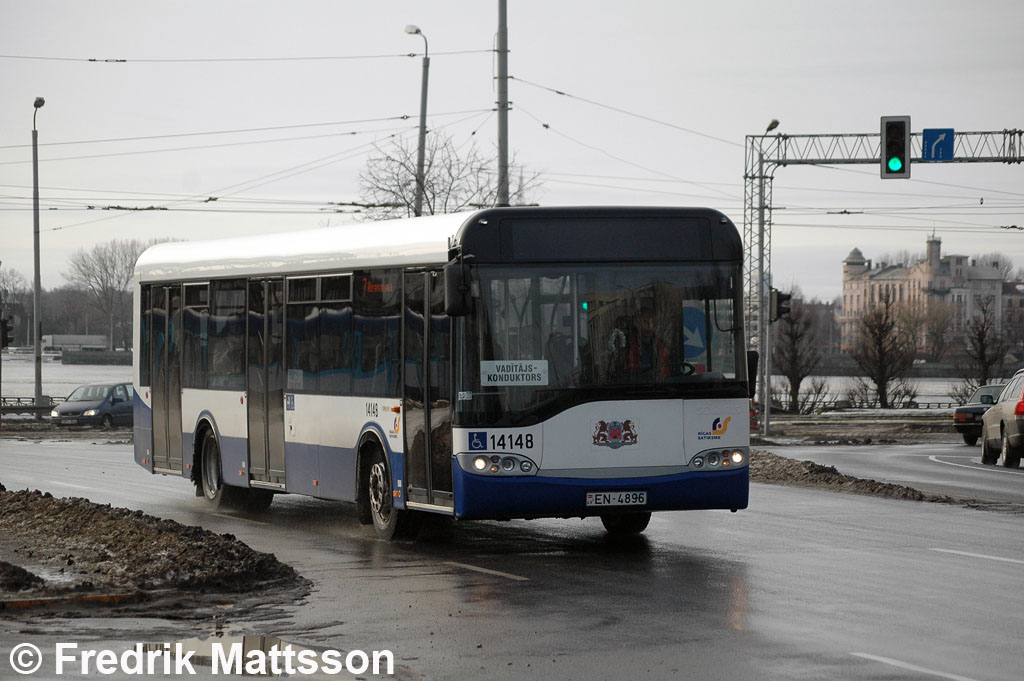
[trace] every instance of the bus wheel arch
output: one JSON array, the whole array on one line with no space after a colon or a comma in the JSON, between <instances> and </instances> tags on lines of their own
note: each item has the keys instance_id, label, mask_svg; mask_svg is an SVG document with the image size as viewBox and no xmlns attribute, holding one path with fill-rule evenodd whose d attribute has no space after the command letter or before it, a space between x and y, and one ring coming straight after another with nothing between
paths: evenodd
<instances>
[{"instance_id":1,"label":"bus wheel arch","mask_svg":"<svg viewBox=\"0 0 1024 681\"><path fill-rule=\"evenodd\" d=\"M212 425L204 419L196 431L196 458L193 465L191 477L196 486L196 495L203 499L207 506L213 509L243 506L246 490L224 484L220 442Z\"/></svg>"},{"instance_id":2,"label":"bus wheel arch","mask_svg":"<svg viewBox=\"0 0 1024 681\"><path fill-rule=\"evenodd\" d=\"M383 445L373 431L368 431L362 435L357 447L356 476L356 497L357 515L361 525L373 525L369 495L369 478L371 465L377 451L384 451Z\"/></svg>"},{"instance_id":3,"label":"bus wheel arch","mask_svg":"<svg viewBox=\"0 0 1024 681\"><path fill-rule=\"evenodd\" d=\"M359 509L360 521L364 513L368 513L370 521L380 539L413 538L419 530L419 513L394 508L390 465L385 449L375 437L367 437L359 449L359 470L366 472L360 476L361 481L358 500L360 504Z\"/></svg>"}]
</instances>

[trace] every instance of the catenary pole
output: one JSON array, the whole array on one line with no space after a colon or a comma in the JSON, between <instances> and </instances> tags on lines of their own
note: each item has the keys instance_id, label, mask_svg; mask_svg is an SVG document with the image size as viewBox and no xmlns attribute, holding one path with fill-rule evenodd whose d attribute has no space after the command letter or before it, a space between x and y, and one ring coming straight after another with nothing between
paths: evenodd
<instances>
[{"instance_id":1,"label":"catenary pole","mask_svg":"<svg viewBox=\"0 0 1024 681\"><path fill-rule=\"evenodd\" d=\"M497 198L496 202L498 206L509 206L508 132L508 46L507 23L507 0L499 0L498 5L497 59L498 63L497 87L498 93L497 107L498 111L498 177Z\"/></svg>"}]
</instances>

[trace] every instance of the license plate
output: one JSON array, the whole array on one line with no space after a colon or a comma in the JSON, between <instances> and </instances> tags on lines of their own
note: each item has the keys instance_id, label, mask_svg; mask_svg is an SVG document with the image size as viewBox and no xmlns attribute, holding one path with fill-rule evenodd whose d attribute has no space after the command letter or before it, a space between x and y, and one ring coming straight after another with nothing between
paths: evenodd
<instances>
[{"instance_id":1,"label":"license plate","mask_svg":"<svg viewBox=\"0 0 1024 681\"><path fill-rule=\"evenodd\" d=\"M647 501L647 491L616 491L614 492L587 492L586 497L586 506L623 506L646 505Z\"/></svg>"},{"instance_id":2,"label":"license plate","mask_svg":"<svg viewBox=\"0 0 1024 681\"><path fill-rule=\"evenodd\" d=\"M64 418L60 420L60 423L66 425L73 425L77 424L77 418Z\"/></svg>"}]
</instances>

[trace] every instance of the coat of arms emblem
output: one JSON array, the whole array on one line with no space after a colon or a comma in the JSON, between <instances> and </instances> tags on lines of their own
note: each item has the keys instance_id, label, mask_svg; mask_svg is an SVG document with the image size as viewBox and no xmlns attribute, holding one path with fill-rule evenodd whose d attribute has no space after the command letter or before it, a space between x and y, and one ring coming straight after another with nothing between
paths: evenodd
<instances>
[{"instance_id":1,"label":"coat of arms emblem","mask_svg":"<svg viewBox=\"0 0 1024 681\"><path fill-rule=\"evenodd\" d=\"M636 424L631 420L620 421L616 420L600 420L595 423L592 442L594 446L604 446L615 449L625 446L636 444L638 440L638 434Z\"/></svg>"}]
</instances>

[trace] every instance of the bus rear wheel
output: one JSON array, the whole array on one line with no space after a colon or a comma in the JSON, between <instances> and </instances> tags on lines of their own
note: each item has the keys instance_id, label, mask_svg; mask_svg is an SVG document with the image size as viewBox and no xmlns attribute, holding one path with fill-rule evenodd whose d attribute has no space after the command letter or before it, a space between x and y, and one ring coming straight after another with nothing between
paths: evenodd
<instances>
[{"instance_id":1,"label":"bus rear wheel","mask_svg":"<svg viewBox=\"0 0 1024 681\"><path fill-rule=\"evenodd\" d=\"M375 529L380 539L389 540L402 537L410 538L415 536L419 528L418 515L414 512L394 509L390 474L384 452L378 446L369 451L370 459L368 474L366 478L368 503L371 517Z\"/></svg>"},{"instance_id":2,"label":"bus rear wheel","mask_svg":"<svg viewBox=\"0 0 1024 681\"><path fill-rule=\"evenodd\" d=\"M230 508L243 508L246 490L240 488L224 485L222 481L222 467L219 446L215 434L210 430L205 430L200 450L201 454L199 488L201 495L209 507L213 509Z\"/></svg>"},{"instance_id":3,"label":"bus rear wheel","mask_svg":"<svg viewBox=\"0 0 1024 681\"><path fill-rule=\"evenodd\" d=\"M601 520L608 534L612 536L628 536L640 534L647 528L651 518L651 512L636 512L630 513L601 515Z\"/></svg>"}]
</instances>

